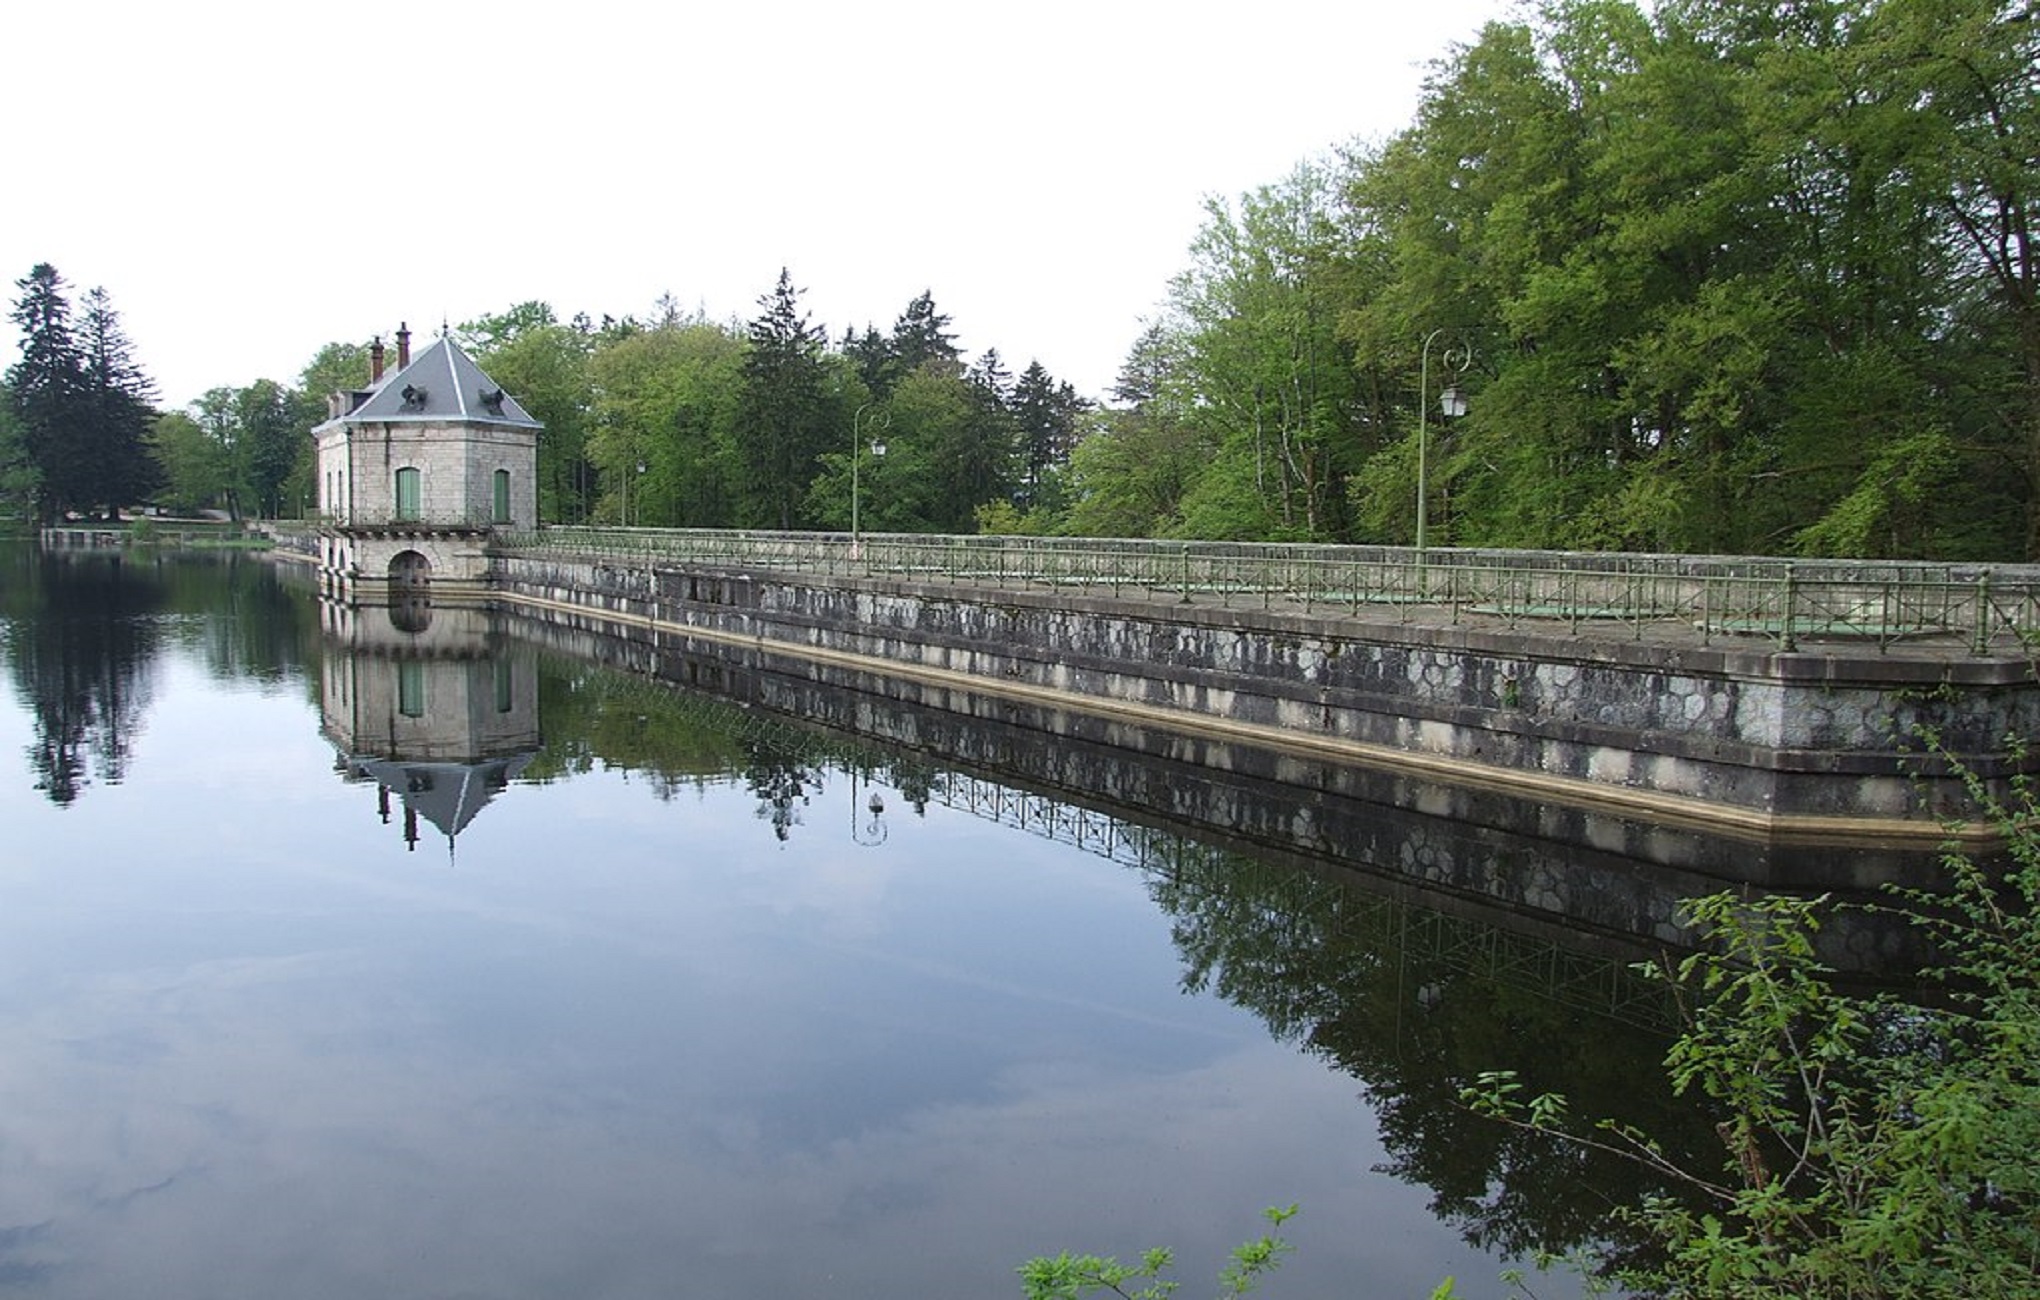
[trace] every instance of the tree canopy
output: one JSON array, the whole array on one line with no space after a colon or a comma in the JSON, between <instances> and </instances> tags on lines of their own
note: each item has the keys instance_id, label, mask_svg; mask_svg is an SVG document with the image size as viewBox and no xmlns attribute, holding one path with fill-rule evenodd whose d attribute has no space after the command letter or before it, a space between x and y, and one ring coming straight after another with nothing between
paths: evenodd
<instances>
[{"instance_id":1,"label":"tree canopy","mask_svg":"<svg viewBox=\"0 0 2040 1300\"><path fill-rule=\"evenodd\" d=\"M1826 0L1783 6L1724 0L1549 0L1520 22L1493 23L1433 67L1414 123L1388 140L1307 164L1232 203L1214 201L1163 317L1128 360L1134 382L1079 459L1069 523L1180 535L1412 542L1421 479L1434 542L1467 545L1966 558L2040 558L2040 249L2034 246L2040 23L2030 5L1989 0ZM1448 426L1437 413L1446 380L1470 394L1469 414Z\"/></svg>"},{"instance_id":2,"label":"tree canopy","mask_svg":"<svg viewBox=\"0 0 2040 1300\"><path fill-rule=\"evenodd\" d=\"M930 288L913 295L892 323L826 333L800 309L801 290L784 270L748 322L714 322L662 296L649 318L567 319L544 301L522 301L460 327L476 357L542 421L540 511L547 521L798 528L847 526L854 496L878 527L1399 543L1459 545L1974 559L2040 558L2040 21L2030 0L1660 0L1542 0L1484 28L1435 62L1407 127L1294 165L1281 179L1206 205L1202 227L1102 406L994 348L968 358ZM15 307L25 342L0 439L0 487L36 491L45 509L134 497L118 448L149 397L102 295L73 314L53 270L36 268ZM280 481L277 456L233 457L205 495L270 512L301 494L302 461ZM214 437L265 439L264 395L232 393L184 412ZM337 352L309 367L293 397L305 428L317 419ZM158 435L183 497L202 458L176 424ZM1468 399L1463 418L1440 409L1448 383ZM231 405L250 435L214 417ZM362 383L359 344L341 347ZM882 460L865 429L889 431Z\"/></svg>"},{"instance_id":3,"label":"tree canopy","mask_svg":"<svg viewBox=\"0 0 2040 1300\"><path fill-rule=\"evenodd\" d=\"M56 520L73 511L118 517L123 507L144 500L156 487L160 474L145 445L153 415L153 385L136 363L109 296L100 288L89 291L78 309L69 302L66 283L55 267L42 262L18 283L12 318L22 332L21 359L6 373L13 444L17 478L33 493L35 513L43 520Z\"/></svg>"}]
</instances>

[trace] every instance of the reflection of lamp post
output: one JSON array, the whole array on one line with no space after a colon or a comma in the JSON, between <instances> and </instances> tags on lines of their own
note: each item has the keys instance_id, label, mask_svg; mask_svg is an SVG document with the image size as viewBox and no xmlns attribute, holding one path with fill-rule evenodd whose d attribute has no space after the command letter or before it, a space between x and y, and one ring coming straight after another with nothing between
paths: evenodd
<instances>
[{"instance_id":1,"label":"reflection of lamp post","mask_svg":"<svg viewBox=\"0 0 2040 1300\"><path fill-rule=\"evenodd\" d=\"M1431 346L1447 331L1441 328L1430 333L1424 340L1420 373L1419 452L1415 546L1420 551L1425 548L1427 540L1427 425L1428 375ZM1463 340L1449 343L1440 355L1440 363L1447 376L1446 385L1440 396L1441 417L1456 418L1465 414L1467 408L1465 398L1456 381L1471 362L1470 345Z\"/></svg>"},{"instance_id":2,"label":"reflection of lamp post","mask_svg":"<svg viewBox=\"0 0 2040 1300\"><path fill-rule=\"evenodd\" d=\"M868 820L860 827L858 820L859 806L857 800L858 772L853 768L851 772L851 835L853 842L865 846L876 846L887 838L887 827L882 818L884 803L879 793L874 788L863 808L868 814Z\"/></svg>"},{"instance_id":3,"label":"reflection of lamp post","mask_svg":"<svg viewBox=\"0 0 2040 1300\"><path fill-rule=\"evenodd\" d=\"M872 426L862 424L864 414L874 403L867 402L859 406L853 416L853 440L851 462L852 475L851 554L852 559L858 558L860 545L859 502L860 497L859 468L864 438L864 430ZM869 445L873 457L882 457L886 451L886 445L874 437ZM889 412L879 412L874 424L880 429L889 426Z\"/></svg>"}]
</instances>

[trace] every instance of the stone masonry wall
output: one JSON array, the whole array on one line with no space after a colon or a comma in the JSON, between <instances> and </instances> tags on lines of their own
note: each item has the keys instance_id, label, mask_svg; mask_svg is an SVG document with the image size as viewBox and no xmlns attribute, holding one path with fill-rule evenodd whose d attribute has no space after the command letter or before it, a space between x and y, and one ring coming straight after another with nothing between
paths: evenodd
<instances>
[{"instance_id":1,"label":"stone masonry wall","mask_svg":"<svg viewBox=\"0 0 2040 1300\"><path fill-rule=\"evenodd\" d=\"M645 569L509 557L499 559L498 592L786 645L956 675L989 690L1021 687L1149 710L1189 725L1213 721L1447 762L1458 772L1549 779L1555 790L1637 792L1776 818L1924 820L1955 804L1960 790L1920 753L1917 727L1936 727L1953 753L1986 775L2001 775L2000 738L2040 727L2040 698L2027 665L2005 661L1651 644L1517 630L1438 627L1038 593L988 593L895 581L819 580L685 568Z\"/></svg>"}]
</instances>

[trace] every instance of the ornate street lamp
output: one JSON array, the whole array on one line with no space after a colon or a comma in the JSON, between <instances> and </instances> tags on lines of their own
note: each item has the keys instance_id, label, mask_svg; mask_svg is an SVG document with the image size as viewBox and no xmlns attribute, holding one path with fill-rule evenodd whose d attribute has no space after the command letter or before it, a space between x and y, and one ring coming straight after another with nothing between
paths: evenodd
<instances>
[{"instance_id":1,"label":"ornate street lamp","mask_svg":"<svg viewBox=\"0 0 2040 1300\"><path fill-rule=\"evenodd\" d=\"M874 403L868 402L859 406L853 416L853 439L851 460L852 478L851 559L857 559L860 553L860 526L859 517L860 499L859 468L866 432L873 427L881 429L889 426L889 412L880 411L869 425L864 423L864 414ZM870 453L875 457L883 457L886 452L886 444L874 436L870 441Z\"/></svg>"},{"instance_id":2,"label":"ornate street lamp","mask_svg":"<svg viewBox=\"0 0 2040 1300\"><path fill-rule=\"evenodd\" d=\"M1424 340L1420 373L1419 446L1415 546L1421 552L1427 543L1427 483L1429 370L1432 345L1441 337L1454 332L1441 328L1431 332ZM1471 346L1462 338L1455 335L1441 351L1439 360L1446 377L1446 384L1440 395L1441 417L1457 418L1466 414L1467 402L1457 380L1471 362Z\"/></svg>"}]
</instances>

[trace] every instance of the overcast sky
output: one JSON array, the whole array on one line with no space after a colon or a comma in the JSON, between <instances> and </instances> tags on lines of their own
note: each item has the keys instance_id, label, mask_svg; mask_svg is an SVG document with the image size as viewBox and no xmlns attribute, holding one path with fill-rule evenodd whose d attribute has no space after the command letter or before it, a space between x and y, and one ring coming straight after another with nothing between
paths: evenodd
<instances>
[{"instance_id":1,"label":"overcast sky","mask_svg":"<svg viewBox=\"0 0 2040 1300\"><path fill-rule=\"evenodd\" d=\"M662 293L718 319L747 319L786 266L818 326L888 328L913 296L930 289L970 357L994 346L1015 373L1034 358L1087 395L1101 394L1186 259L1205 195L1238 196L1351 139L1379 140L1409 124L1426 65L1508 10L1508 0L1240 0L1236 3L1036 0L1036 4L672 0L320 5L26 0L0 12L1 268L8 295L36 262L52 262L77 293L103 285L167 407L266 376L290 384L321 345L411 327L417 338L529 298L549 301L561 316L647 314ZM10 324L0 357L11 365L19 342Z\"/></svg>"}]
</instances>

